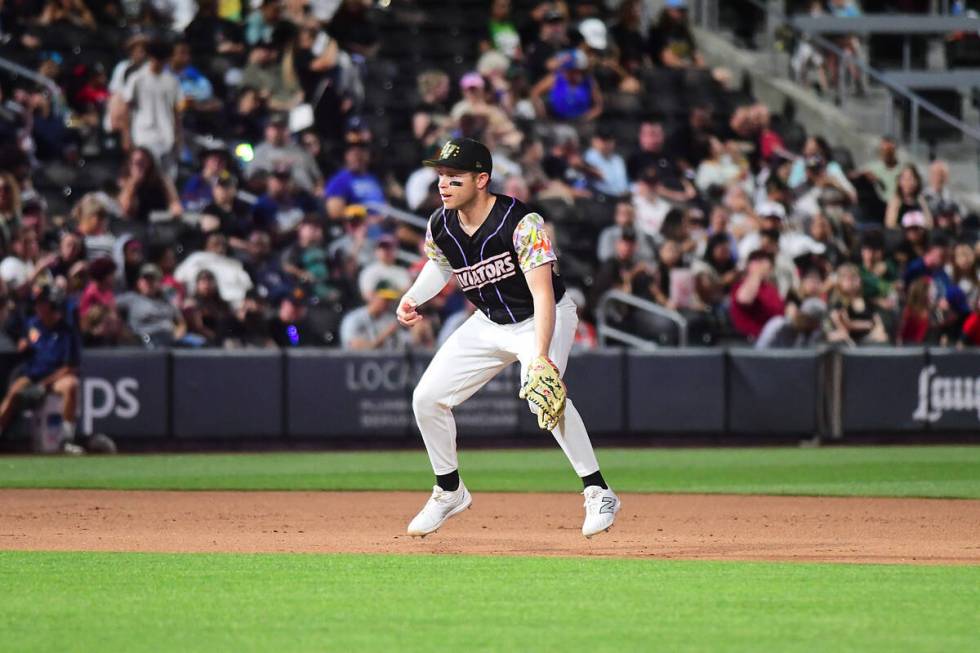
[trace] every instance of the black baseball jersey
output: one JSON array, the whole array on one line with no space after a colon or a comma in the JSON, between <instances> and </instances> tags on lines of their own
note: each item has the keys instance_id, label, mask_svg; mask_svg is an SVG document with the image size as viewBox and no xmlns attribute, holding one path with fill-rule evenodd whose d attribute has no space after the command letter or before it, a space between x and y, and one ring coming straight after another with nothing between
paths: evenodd
<instances>
[{"instance_id":1,"label":"black baseball jersey","mask_svg":"<svg viewBox=\"0 0 980 653\"><path fill-rule=\"evenodd\" d=\"M437 209L429 219L425 248L427 256L446 270L452 270L460 287L471 302L494 322L501 324L516 323L533 316L533 298L524 275L529 270L549 262L557 263L555 250L545 230L542 216L529 210L523 203L510 196L496 195L496 200L487 218L472 236L466 234L460 225L457 210ZM565 287L556 269L552 264L552 282L556 301L564 297Z\"/></svg>"}]
</instances>

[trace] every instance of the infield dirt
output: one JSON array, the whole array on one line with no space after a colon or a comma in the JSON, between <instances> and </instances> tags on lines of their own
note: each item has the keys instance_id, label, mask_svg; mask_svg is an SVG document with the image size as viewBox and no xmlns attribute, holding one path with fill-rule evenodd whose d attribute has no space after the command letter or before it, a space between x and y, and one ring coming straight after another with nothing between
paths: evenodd
<instances>
[{"instance_id":1,"label":"infield dirt","mask_svg":"<svg viewBox=\"0 0 980 653\"><path fill-rule=\"evenodd\" d=\"M576 494L475 493L473 508L449 521L439 532L420 540L405 536L404 527L428 496L409 492L196 492L57 490L1 490L0 495L0 549L33 550L195 552L268 552L436 554L638 557L693 559L938 564L980 564L980 500L625 494L615 528L588 541L581 536L582 500Z\"/></svg>"}]
</instances>

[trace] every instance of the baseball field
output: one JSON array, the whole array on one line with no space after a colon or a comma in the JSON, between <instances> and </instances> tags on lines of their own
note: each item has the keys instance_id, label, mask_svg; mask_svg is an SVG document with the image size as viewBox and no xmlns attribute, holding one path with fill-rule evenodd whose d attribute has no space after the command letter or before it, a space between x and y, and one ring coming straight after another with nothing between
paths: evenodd
<instances>
[{"instance_id":1,"label":"baseball field","mask_svg":"<svg viewBox=\"0 0 980 653\"><path fill-rule=\"evenodd\" d=\"M808 449L600 449L604 474L624 502L614 529L588 541L581 536L581 489L559 449L461 452L461 474L474 495L474 506L422 541L404 536L405 524L424 503L432 482L424 452L121 456L112 458L0 457L0 651L425 651L442 650L533 651L976 651L980 624L980 447L859 447Z\"/></svg>"}]
</instances>

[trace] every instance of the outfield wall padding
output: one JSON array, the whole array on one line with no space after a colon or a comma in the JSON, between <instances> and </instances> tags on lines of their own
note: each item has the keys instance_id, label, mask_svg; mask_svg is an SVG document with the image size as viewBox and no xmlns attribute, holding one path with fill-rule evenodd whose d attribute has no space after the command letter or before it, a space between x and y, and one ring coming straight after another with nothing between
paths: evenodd
<instances>
[{"instance_id":1,"label":"outfield wall padding","mask_svg":"<svg viewBox=\"0 0 980 653\"><path fill-rule=\"evenodd\" d=\"M728 431L742 434L775 434L782 433L803 435L816 433L818 408L822 394L818 382L818 365L822 352L814 350L775 350L733 349L728 352L728 390L727 401Z\"/></svg>"},{"instance_id":2,"label":"outfield wall padding","mask_svg":"<svg viewBox=\"0 0 980 653\"><path fill-rule=\"evenodd\" d=\"M726 371L725 351L710 349L680 349L651 352L630 352L625 355L626 369L627 430L639 433L651 432L680 433L720 433L726 429L725 399Z\"/></svg>"},{"instance_id":3,"label":"outfield wall padding","mask_svg":"<svg viewBox=\"0 0 980 653\"><path fill-rule=\"evenodd\" d=\"M172 387L173 435L177 437L220 437L279 436L283 434L283 380L284 356L278 351L175 350L172 354Z\"/></svg>"},{"instance_id":4,"label":"outfield wall padding","mask_svg":"<svg viewBox=\"0 0 980 653\"><path fill-rule=\"evenodd\" d=\"M980 432L980 352L917 348L759 351L741 348L725 349L689 348L642 352L610 349L572 355L565 377L569 393L591 432L627 435L743 434L828 435L827 423L844 436L866 433ZM281 351L168 350L88 350L83 354L82 417L84 426L122 438L292 437L357 441L418 439L411 407L412 391L432 357L429 353L364 353L317 349ZM454 410L460 438L486 442L517 437L550 440L518 397L519 366L508 366L482 390ZM0 357L9 371L16 363L16 356Z\"/></svg>"}]
</instances>

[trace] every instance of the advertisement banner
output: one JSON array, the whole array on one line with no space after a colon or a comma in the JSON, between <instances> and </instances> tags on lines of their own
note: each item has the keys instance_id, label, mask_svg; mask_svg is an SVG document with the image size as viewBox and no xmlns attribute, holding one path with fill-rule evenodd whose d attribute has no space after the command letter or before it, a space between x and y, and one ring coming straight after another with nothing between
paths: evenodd
<instances>
[{"instance_id":1,"label":"advertisement banner","mask_svg":"<svg viewBox=\"0 0 980 653\"><path fill-rule=\"evenodd\" d=\"M628 352L625 357L627 385L628 429L637 433L719 433L725 430L725 360L723 351L703 349L667 349L655 352Z\"/></svg>"},{"instance_id":2,"label":"advertisement banner","mask_svg":"<svg viewBox=\"0 0 980 653\"><path fill-rule=\"evenodd\" d=\"M973 350L956 350L930 349L928 353L928 364L921 369L917 378L918 400L913 417L918 421L928 423L933 431L967 431L980 432L980 352Z\"/></svg>"},{"instance_id":3,"label":"advertisement banner","mask_svg":"<svg viewBox=\"0 0 980 653\"><path fill-rule=\"evenodd\" d=\"M90 349L83 352L80 369L81 381L80 403L81 407L81 425L83 432L101 432L113 437L161 437L169 435L168 419L170 411L169 357L166 351L148 351L140 349Z\"/></svg>"},{"instance_id":4,"label":"advertisement banner","mask_svg":"<svg viewBox=\"0 0 980 653\"><path fill-rule=\"evenodd\" d=\"M283 429L283 357L279 351L254 350L244 351L212 350L174 350L172 354L173 410L173 433L177 437L281 436Z\"/></svg>"},{"instance_id":5,"label":"advertisement banner","mask_svg":"<svg viewBox=\"0 0 980 653\"><path fill-rule=\"evenodd\" d=\"M818 429L817 413L821 394L818 373L818 366L821 353L813 350L777 350L731 349L728 358L728 428L733 433L756 434L781 434L814 435Z\"/></svg>"},{"instance_id":6,"label":"advertisement banner","mask_svg":"<svg viewBox=\"0 0 980 653\"><path fill-rule=\"evenodd\" d=\"M925 349L920 348L896 349L850 349L842 352L842 425L844 433L874 432L925 431L929 422L927 417L930 386L930 379Z\"/></svg>"}]
</instances>

